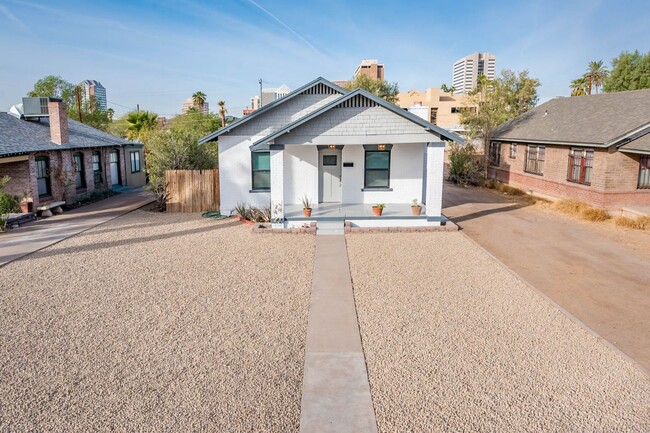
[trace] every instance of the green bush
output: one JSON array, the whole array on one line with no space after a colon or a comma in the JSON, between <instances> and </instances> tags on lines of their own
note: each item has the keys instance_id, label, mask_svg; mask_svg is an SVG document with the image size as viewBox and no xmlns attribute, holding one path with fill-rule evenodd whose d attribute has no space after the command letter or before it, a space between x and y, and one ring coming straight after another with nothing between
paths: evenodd
<instances>
[{"instance_id":1,"label":"green bush","mask_svg":"<svg viewBox=\"0 0 650 433\"><path fill-rule=\"evenodd\" d=\"M480 161L480 156L477 154L473 145L467 144L463 146L453 142L449 147L450 151L449 155L450 167L448 180L458 184L469 185L479 185L484 176Z\"/></svg>"},{"instance_id":2,"label":"green bush","mask_svg":"<svg viewBox=\"0 0 650 433\"><path fill-rule=\"evenodd\" d=\"M10 179L8 176L3 176L5 177L0 178L0 232L5 230L9 214L15 212L20 212L20 197L9 194L4 191L4 188Z\"/></svg>"}]
</instances>

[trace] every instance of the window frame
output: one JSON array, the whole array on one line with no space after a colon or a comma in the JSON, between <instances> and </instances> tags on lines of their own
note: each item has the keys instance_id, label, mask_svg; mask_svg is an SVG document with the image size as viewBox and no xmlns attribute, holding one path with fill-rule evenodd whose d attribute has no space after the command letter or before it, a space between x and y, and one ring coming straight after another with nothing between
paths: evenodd
<instances>
[{"instance_id":1,"label":"window frame","mask_svg":"<svg viewBox=\"0 0 650 433\"><path fill-rule=\"evenodd\" d=\"M270 163L270 151L251 151L251 187L252 185L251 191L255 191L266 192L270 191L271 187L271 177L270 172L271 174ZM262 154L268 154L269 158L269 169L256 169L254 164L255 160L254 155L255 153ZM269 186L257 186L255 183L255 174L261 172L269 172Z\"/></svg>"},{"instance_id":2,"label":"window frame","mask_svg":"<svg viewBox=\"0 0 650 433\"><path fill-rule=\"evenodd\" d=\"M390 184L391 178L392 148L392 144L384 144L382 145L364 145L364 185L363 190L370 190L374 191L391 190ZM368 153L383 153L388 155L388 164L387 168L367 168L367 163ZM368 186L368 171L381 172L386 172L387 176L387 186Z\"/></svg>"},{"instance_id":3,"label":"window frame","mask_svg":"<svg viewBox=\"0 0 650 433\"><path fill-rule=\"evenodd\" d=\"M526 148L526 152L524 166L524 172L537 175L543 176L544 169L545 155L545 145L528 144ZM535 165L535 169L531 169L529 165L529 161L536 161ZM530 158L532 148L535 148L535 159ZM540 152L542 155L542 159L540 159Z\"/></svg>"},{"instance_id":4,"label":"window frame","mask_svg":"<svg viewBox=\"0 0 650 433\"><path fill-rule=\"evenodd\" d=\"M569 151L567 173L567 181L584 185L589 186L591 185L591 179L593 175L593 165L595 153L593 148L571 148ZM577 179L573 177L574 168L579 167ZM580 161L578 165L575 164L576 159ZM591 158L589 158L588 154L591 154ZM579 155L575 155L577 151Z\"/></svg>"},{"instance_id":5,"label":"window frame","mask_svg":"<svg viewBox=\"0 0 650 433\"><path fill-rule=\"evenodd\" d=\"M501 158L501 145L502 143L498 141L491 141L490 144L488 159L489 159L489 165L494 167L498 167L500 166ZM496 153L492 152L496 147ZM496 160L493 158L496 157Z\"/></svg>"},{"instance_id":6,"label":"window frame","mask_svg":"<svg viewBox=\"0 0 650 433\"><path fill-rule=\"evenodd\" d=\"M73 166L75 174L75 186L77 190L82 190L88 187L86 183L84 153L80 152L74 152L72 158L73 156ZM77 158L79 158L79 164L77 164Z\"/></svg>"},{"instance_id":7,"label":"window frame","mask_svg":"<svg viewBox=\"0 0 650 433\"><path fill-rule=\"evenodd\" d=\"M137 173L141 172L141 164L140 153L139 149L134 151L130 151L130 157L131 173ZM134 156L138 156L135 159Z\"/></svg>"},{"instance_id":8,"label":"window frame","mask_svg":"<svg viewBox=\"0 0 650 433\"><path fill-rule=\"evenodd\" d=\"M93 174L95 186L102 185L104 182L102 166L102 155L100 151L96 151L92 153ZM98 169L95 169L95 164L97 164ZM98 157L97 163L95 160L95 157Z\"/></svg>"},{"instance_id":9,"label":"window frame","mask_svg":"<svg viewBox=\"0 0 650 433\"><path fill-rule=\"evenodd\" d=\"M50 168L50 158L46 156L39 156L35 158L35 163L37 186L37 192L39 198L45 198L52 197L51 177ZM39 187L39 179L45 179L45 186L46 191L42 194ZM43 171L43 176L40 176L40 172L39 163L46 163Z\"/></svg>"},{"instance_id":10,"label":"window frame","mask_svg":"<svg viewBox=\"0 0 650 433\"><path fill-rule=\"evenodd\" d=\"M646 155L641 155L639 163L639 171L637 185L637 189L650 189L650 156Z\"/></svg>"},{"instance_id":11,"label":"window frame","mask_svg":"<svg viewBox=\"0 0 650 433\"><path fill-rule=\"evenodd\" d=\"M509 158L512 159L516 159L517 153L517 143L510 143L509 154Z\"/></svg>"}]
</instances>

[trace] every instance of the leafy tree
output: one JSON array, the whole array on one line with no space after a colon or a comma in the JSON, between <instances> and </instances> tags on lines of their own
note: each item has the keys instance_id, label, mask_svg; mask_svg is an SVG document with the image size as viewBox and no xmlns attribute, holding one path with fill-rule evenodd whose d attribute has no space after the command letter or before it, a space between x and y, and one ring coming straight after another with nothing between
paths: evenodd
<instances>
[{"instance_id":1,"label":"leafy tree","mask_svg":"<svg viewBox=\"0 0 650 433\"><path fill-rule=\"evenodd\" d=\"M34 88L27 95L30 97L46 97L59 98L63 100L69 108L74 105L76 86L59 76L49 75L39 80L34 84Z\"/></svg>"},{"instance_id":2,"label":"leafy tree","mask_svg":"<svg viewBox=\"0 0 650 433\"><path fill-rule=\"evenodd\" d=\"M156 198L161 210L165 209L167 199L165 178L165 170L192 170L217 168L218 164L218 156L216 144L204 145L198 145L198 134L194 131L186 129L173 128L167 129L158 129L150 133L145 144L145 151L147 155L147 173L149 177L147 188Z\"/></svg>"},{"instance_id":3,"label":"leafy tree","mask_svg":"<svg viewBox=\"0 0 650 433\"><path fill-rule=\"evenodd\" d=\"M591 94L593 89L597 95L597 93L607 77L609 72L603 65L603 61L593 61L588 64L587 72L584 75L587 91L588 94Z\"/></svg>"},{"instance_id":4,"label":"leafy tree","mask_svg":"<svg viewBox=\"0 0 650 433\"><path fill-rule=\"evenodd\" d=\"M357 75L349 84L345 86L348 90L353 90L359 88L361 88L391 103L396 103L398 98L397 97L399 90L398 83L389 83L384 80L374 79L364 75Z\"/></svg>"},{"instance_id":5,"label":"leafy tree","mask_svg":"<svg viewBox=\"0 0 650 433\"><path fill-rule=\"evenodd\" d=\"M113 108L108 108L106 112L108 119L111 123L113 120L114 114L115 112Z\"/></svg>"},{"instance_id":6,"label":"leafy tree","mask_svg":"<svg viewBox=\"0 0 650 433\"><path fill-rule=\"evenodd\" d=\"M571 96L582 96L587 94L587 83L585 77L581 77L572 81L570 86L571 92Z\"/></svg>"},{"instance_id":7,"label":"leafy tree","mask_svg":"<svg viewBox=\"0 0 650 433\"><path fill-rule=\"evenodd\" d=\"M456 89L453 86L449 87L445 84L443 83L441 86L441 90L446 93L450 93L453 95Z\"/></svg>"},{"instance_id":8,"label":"leafy tree","mask_svg":"<svg viewBox=\"0 0 650 433\"><path fill-rule=\"evenodd\" d=\"M605 81L603 89L604 92L615 92L650 88L650 52L642 54L637 50L632 53L627 52L623 52L617 57L612 60L612 70L609 76Z\"/></svg>"},{"instance_id":9,"label":"leafy tree","mask_svg":"<svg viewBox=\"0 0 650 433\"><path fill-rule=\"evenodd\" d=\"M99 129L106 132L111 121L109 116L109 112L104 112L93 108L94 102L92 99L91 101L83 101L81 109L81 118L79 115L76 105L69 107L67 111L70 118L76 120L81 119L81 122L95 128Z\"/></svg>"},{"instance_id":10,"label":"leafy tree","mask_svg":"<svg viewBox=\"0 0 650 433\"><path fill-rule=\"evenodd\" d=\"M200 138L209 134L214 131L218 130L222 124L222 120L218 115L211 113L205 114L198 111L188 111L190 112L173 117L170 121L170 127L175 129L192 131Z\"/></svg>"},{"instance_id":11,"label":"leafy tree","mask_svg":"<svg viewBox=\"0 0 650 433\"><path fill-rule=\"evenodd\" d=\"M127 129L128 129L127 137L129 140L136 139L143 141L148 133L158 127L157 114L147 111L132 111L126 115L126 121L128 125Z\"/></svg>"},{"instance_id":12,"label":"leafy tree","mask_svg":"<svg viewBox=\"0 0 650 433\"><path fill-rule=\"evenodd\" d=\"M192 95L192 99L194 104L194 107L198 109L198 110L202 109L207 97L205 93L201 91L197 91Z\"/></svg>"},{"instance_id":13,"label":"leafy tree","mask_svg":"<svg viewBox=\"0 0 650 433\"><path fill-rule=\"evenodd\" d=\"M3 232L5 230L8 219L10 213L17 212L19 211L20 207L19 203L20 201L19 197L9 194L4 191L5 186L9 182L10 178L9 176L0 177L0 232Z\"/></svg>"},{"instance_id":14,"label":"leafy tree","mask_svg":"<svg viewBox=\"0 0 650 433\"><path fill-rule=\"evenodd\" d=\"M219 112L221 119L222 125L225 126L226 124L226 115L228 111L227 110L225 107L225 101L221 100L219 102L218 100Z\"/></svg>"},{"instance_id":15,"label":"leafy tree","mask_svg":"<svg viewBox=\"0 0 650 433\"><path fill-rule=\"evenodd\" d=\"M478 138L482 139L484 151L483 164L485 170L487 170L487 151L492 132L497 126L526 112L534 107L538 100L537 89L540 85L539 80L529 77L528 71L523 71L516 73L510 70L503 70L500 76L492 81L484 76L479 76L477 87L465 97L464 106L460 115L460 122L465 128L466 134L471 139ZM479 108L475 110L468 109L474 106Z\"/></svg>"}]
</instances>

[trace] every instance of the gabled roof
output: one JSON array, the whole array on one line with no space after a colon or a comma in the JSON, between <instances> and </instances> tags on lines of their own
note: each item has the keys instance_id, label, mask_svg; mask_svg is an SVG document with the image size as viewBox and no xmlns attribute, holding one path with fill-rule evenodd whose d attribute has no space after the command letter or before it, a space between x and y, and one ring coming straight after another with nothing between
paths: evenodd
<instances>
[{"instance_id":1,"label":"gabled roof","mask_svg":"<svg viewBox=\"0 0 650 433\"><path fill-rule=\"evenodd\" d=\"M50 135L49 119L44 118L39 121L30 121L22 119L8 113L0 113L0 157L17 155L40 151L63 150L86 148L120 146L133 144L133 143L71 119L68 120L69 142L61 145L52 142Z\"/></svg>"},{"instance_id":2,"label":"gabled roof","mask_svg":"<svg viewBox=\"0 0 650 433\"><path fill-rule=\"evenodd\" d=\"M368 99L398 115L403 117L417 124L430 131L455 142L463 144L464 140L458 135L445 129L428 122L412 113L394 105L375 95L358 87L353 91L338 98L309 114L295 121L254 143L250 148L253 150L257 150L271 141L337 106L342 103L358 95L360 95Z\"/></svg>"},{"instance_id":3,"label":"gabled roof","mask_svg":"<svg viewBox=\"0 0 650 433\"><path fill-rule=\"evenodd\" d=\"M635 153L650 155L650 131L648 133L626 143L620 146L618 150L622 152Z\"/></svg>"},{"instance_id":4,"label":"gabled roof","mask_svg":"<svg viewBox=\"0 0 650 433\"><path fill-rule=\"evenodd\" d=\"M319 76L318 78L289 93L285 96L271 103L266 105L261 108L231 124L221 128L218 130L200 139L198 144L201 144L212 141L221 135L229 132L241 125L257 117L290 100L305 91L319 84L323 84L333 89L342 94L347 94L349 91Z\"/></svg>"},{"instance_id":5,"label":"gabled roof","mask_svg":"<svg viewBox=\"0 0 650 433\"><path fill-rule=\"evenodd\" d=\"M492 135L495 140L530 142L544 142L560 144L587 144L596 146L607 147L637 133L650 125L650 89L643 90L559 98L551 100L518 117L499 126Z\"/></svg>"}]
</instances>

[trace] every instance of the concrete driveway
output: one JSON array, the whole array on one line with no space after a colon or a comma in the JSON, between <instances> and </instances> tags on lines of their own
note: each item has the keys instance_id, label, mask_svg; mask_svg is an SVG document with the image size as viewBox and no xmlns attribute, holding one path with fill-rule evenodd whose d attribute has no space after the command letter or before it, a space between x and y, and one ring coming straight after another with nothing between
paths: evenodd
<instances>
[{"instance_id":1,"label":"concrete driveway","mask_svg":"<svg viewBox=\"0 0 650 433\"><path fill-rule=\"evenodd\" d=\"M443 213L459 225L464 232L538 289L621 350L646 369L650 370L650 277L650 233L615 228L606 223L586 223L525 202L516 202L492 191L475 188L467 188L444 184Z\"/></svg>"}]
</instances>

